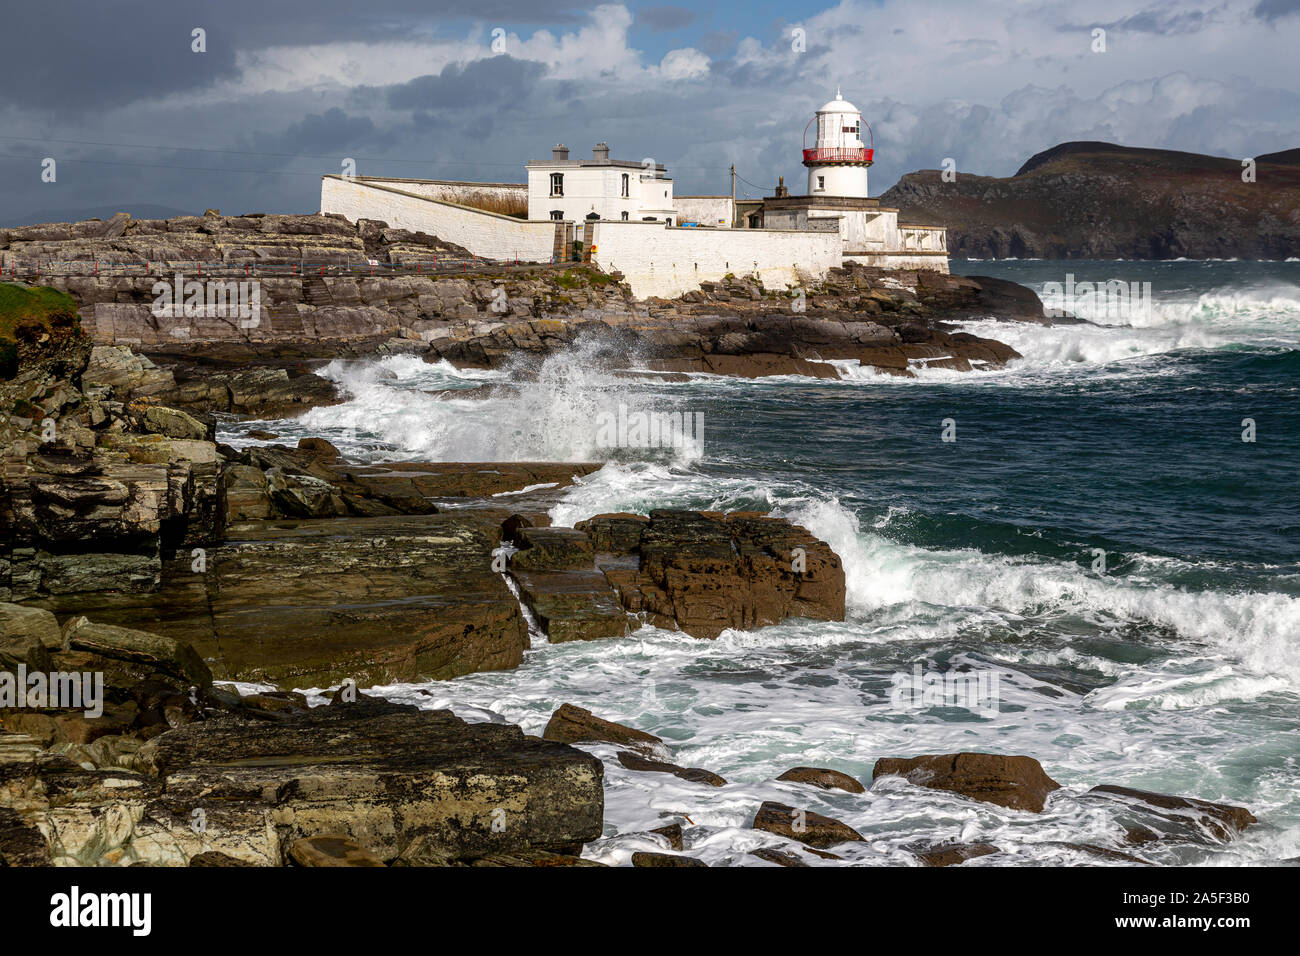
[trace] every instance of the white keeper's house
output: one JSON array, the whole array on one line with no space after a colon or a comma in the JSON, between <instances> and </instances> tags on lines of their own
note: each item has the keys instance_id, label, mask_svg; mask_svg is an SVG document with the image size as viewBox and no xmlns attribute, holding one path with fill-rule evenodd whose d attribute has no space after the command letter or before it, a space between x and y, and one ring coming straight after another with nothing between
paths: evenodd
<instances>
[{"instance_id":1,"label":"white keeper's house","mask_svg":"<svg viewBox=\"0 0 1300 956\"><path fill-rule=\"evenodd\" d=\"M898 222L898 211L868 196L868 171L874 161L873 134L858 109L838 92L805 126L802 162L807 171L807 193L792 196L782 180L772 196L737 203L731 195L676 196L666 167L651 160L615 160L604 141L595 145L591 158L571 159L567 146L556 145L549 159L527 161L525 184L487 183L329 175L323 177L321 211L355 219L379 219L394 227L429 232L485 258L547 261L568 259L576 239L582 242L583 256L601 268L622 273L637 296L675 296L730 274L755 276L769 287L801 286L848 262L891 268L948 271L944 226ZM816 123L813 144L806 138Z\"/></svg>"},{"instance_id":2,"label":"white keeper's house","mask_svg":"<svg viewBox=\"0 0 1300 956\"><path fill-rule=\"evenodd\" d=\"M595 145L591 159L569 159L569 148L562 145L553 148L551 159L530 161L526 164L528 193L528 218L574 221L607 220L674 223L679 220L673 202L673 180L667 176L665 166L648 159L640 162L611 159L609 146L602 142Z\"/></svg>"}]
</instances>

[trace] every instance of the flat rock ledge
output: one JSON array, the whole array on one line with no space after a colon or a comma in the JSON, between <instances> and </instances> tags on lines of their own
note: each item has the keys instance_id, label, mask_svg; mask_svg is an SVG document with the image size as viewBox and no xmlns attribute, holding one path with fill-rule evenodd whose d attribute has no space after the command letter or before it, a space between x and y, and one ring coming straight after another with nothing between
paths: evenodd
<instances>
[{"instance_id":1,"label":"flat rock ledge","mask_svg":"<svg viewBox=\"0 0 1300 956\"><path fill-rule=\"evenodd\" d=\"M544 852L572 857L602 832L604 768L597 759L568 746L525 736L516 726L468 724L446 711L424 711L363 698L268 721L225 714L179 726L147 742L135 755L136 770L87 769L64 759L28 764L0 764L7 811L0 819L0 856L10 863L37 858L58 865L215 865L390 865L418 842L428 858L453 866L498 855Z\"/></svg>"}]
</instances>

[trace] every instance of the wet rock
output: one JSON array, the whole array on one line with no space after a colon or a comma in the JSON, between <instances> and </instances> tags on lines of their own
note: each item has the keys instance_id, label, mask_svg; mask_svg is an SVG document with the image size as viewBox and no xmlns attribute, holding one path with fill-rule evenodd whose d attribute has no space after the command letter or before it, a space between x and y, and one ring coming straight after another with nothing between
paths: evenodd
<instances>
[{"instance_id":1,"label":"wet rock","mask_svg":"<svg viewBox=\"0 0 1300 956\"><path fill-rule=\"evenodd\" d=\"M1038 761L1029 757L966 752L946 755L927 755L910 758L880 758L873 769L873 779L886 775L900 775L915 785L952 792L1012 809L1042 812L1047 795L1061 786L1046 775Z\"/></svg>"},{"instance_id":2,"label":"wet rock","mask_svg":"<svg viewBox=\"0 0 1300 956\"><path fill-rule=\"evenodd\" d=\"M50 669L49 651L62 647L62 636L55 616L50 611L7 603L0 603L0 670L15 670L19 664L25 664L30 671L46 671Z\"/></svg>"},{"instance_id":3,"label":"wet rock","mask_svg":"<svg viewBox=\"0 0 1300 956\"><path fill-rule=\"evenodd\" d=\"M289 846L288 857L295 864L306 867L383 867L384 863L372 852L347 836L326 834L298 839Z\"/></svg>"},{"instance_id":4,"label":"wet rock","mask_svg":"<svg viewBox=\"0 0 1300 956\"><path fill-rule=\"evenodd\" d=\"M185 725L151 739L134 757L135 772L80 768L72 762L32 764L6 773L6 794L40 814L47 845L56 848L56 863L146 862L156 865L182 865L203 853L221 853L257 865L336 865L357 858L348 841L387 862L406 852L407 864L432 857L458 862L489 856L540 850L569 855L600 834L603 811L602 768L598 760L570 747L525 736L516 726L467 724L446 711L424 711L359 696L357 703L337 703L273 723L220 715ZM411 848L422 837L423 851Z\"/></svg>"},{"instance_id":5,"label":"wet rock","mask_svg":"<svg viewBox=\"0 0 1300 956\"><path fill-rule=\"evenodd\" d=\"M1045 845L1055 846L1109 862L1133 863L1141 865L1154 865L1150 862L1129 854L1113 849L1092 844L1063 841L1048 841Z\"/></svg>"},{"instance_id":6,"label":"wet rock","mask_svg":"<svg viewBox=\"0 0 1300 956\"><path fill-rule=\"evenodd\" d=\"M230 521L244 521L270 518L276 514L276 509L271 500L268 480L265 472L260 468L239 464L229 464L224 469L223 478L228 517Z\"/></svg>"},{"instance_id":7,"label":"wet rock","mask_svg":"<svg viewBox=\"0 0 1300 956\"><path fill-rule=\"evenodd\" d=\"M662 836L668 841L669 848L675 850L679 851L683 849L683 833L681 825L676 823L661 827L652 829L649 832Z\"/></svg>"},{"instance_id":8,"label":"wet rock","mask_svg":"<svg viewBox=\"0 0 1300 956\"><path fill-rule=\"evenodd\" d=\"M336 446L324 439L316 437L307 437L300 439L297 446L300 451L304 451L314 455L319 455L334 458L339 457L341 453Z\"/></svg>"},{"instance_id":9,"label":"wet rock","mask_svg":"<svg viewBox=\"0 0 1300 956\"><path fill-rule=\"evenodd\" d=\"M389 865L396 867L446 867L460 865L458 861L435 841L427 835L419 835L406 846Z\"/></svg>"},{"instance_id":10,"label":"wet rock","mask_svg":"<svg viewBox=\"0 0 1300 956\"><path fill-rule=\"evenodd\" d=\"M657 853L646 851L633 852L631 864L635 867L701 867L708 866L705 862L693 857L676 854Z\"/></svg>"},{"instance_id":11,"label":"wet rock","mask_svg":"<svg viewBox=\"0 0 1300 956\"><path fill-rule=\"evenodd\" d=\"M596 551L618 555L632 554L638 549L642 533L649 522L646 516L627 513L606 513L577 523L574 528L586 532Z\"/></svg>"},{"instance_id":12,"label":"wet rock","mask_svg":"<svg viewBox=\"0 0 1300 956\"><path fill-rule=\"evenodd\" d=\"M771 847L765 847L750 851L750 855L771 863L785 867L809 867L808 863L791 852Z\"/></svg>"},{"instance_id":13,"label":"wet rock","mask_svg":"<svg viewBox=\"0 0 1300 956\"><path fill-rule=\"evenodd\" d=\"M517 600L492 565L504 512L467 510L445 515L254 522L232 525L229 541L208 551L206 575L192 574L188 558L170 566L160 593L143 598L116 596L96 603L79 596L75 602L101 622L133 622L190 643L219 680L263 681L298 686L332 686L350 678L359 687L380 683L448 678L478 671L518 667L528 643L527 628Z\"/></svg>"},{"instance_id":14,"label":"wet rock","mask_svg":"<svg viewBox=\"0 0 1300 956\"><path fill-rule=\"evenodd\" d=\"M659 510L652 513L641 534L634 563L625 558L598 561L628 611L644 615L649 624L679 629L697 637L714 638L727 628L749 629L778 623L789 617L806 617L819 620L844 620L844 570L835 552L804 529L783 520L748 512L716 513Z\"/></svg>"},{"instance_id":15,"label":"wet rock","mask_svg":"<svg viewBox=\"0 0 1300 956\"><path fill-rule=\"evenodd\" d=\"M192 867L248 867L257 865L252 863L219 851L208 851L197 854L190 858L188 865Z\"/></svg>"},{"instance_id":16,"label":"wet rock","mask_svg":"<svg viewBox=\"0 0 1300 956\"><path fill-rule=\"evenodd\" d=\"M92 622L82 615L66 623L63 632L64 643L70 649L142 666L153 672L158 672L202 688L212 684L212 676L206 664L190 645L167 637L139 630Z\"/></svg>"},{"instance_id":17,"label":"wet rock","mask_svg":"<svg viewBox=\"0 0 1300 956\"><path fill-rule=\"evenodd\" d=\"M523 598L551 643L625 636L629 631L628 616L619 601L618 595L603 573L594 569L545 572L516 570L512 560L511 575L518 585Z\"/></svg>"},{"instance_id":18,"label":"wet rock","mask_svg":"<svg viewBox=\"0 0 1300 956\"><path fill-rule=\"evenodd\" d=\"M685 768L666 762L647 758L638 754L622 751L617 754L617 758L622 766L630 770L646 772L668 773L690 782L719 787L726 784L725 779L710 771L700 768Z\"/></svg>"},{"instance_id":19,"label":"wet rock","mask_svg":"<svg viewBox=\"0 0 1300 956\"><path fill-rule=\"evenodd\" d=\"M932 845L914 850L915 855L927 866L938 867L958 865L968 860L998 852L997 847L984 843L972 843L950 842Z\"/></svg>"},{"instance_id":20,"label":"wet rock","mask_svg":"<svg viewBox=\"0 0 1300 956\"><path fill-rule=\"evenodd\" d=\"M594 549L588 536L582 531L571 528L551 527L524 527L519 529L517 539L521 550L512 556L510 563L512 570L539 570L556 571L590 569L594 567Z\"/></svg>"},{"instance_id":21,"label":"wet rock","mask_svg":"<svg viewBox=\"0 0 1300 956\"><path fill-rule=\"evenodd\" d=\"M516 868L557 867L561 868L578 867L603 867L607 864L585 859L575 855L555 853L543 850L528 850L508 853L491 854L474 860L469 864L474 867L507 867Z\"/></svg>"},{"instance_id":22,"label":"wet rock","mask_svg":"<svg viewBox=\"0 0 1300 956\"><path fill-rule=\"evenodd\" d=\"M853 793L864 793L866 788L856 779L839 771L830 769L806 767L795 767L783 773L775 779L782 781L804 783L824 789L838 789Z\"/></svg>"},{"instance_id":23,"label":"wet rock","mask_svg":"<svg viewBox=\"0 0 1300 956\"><path fill-rule=\"evenodd\" d=\"M563 703L551 716L542 734L543 739L565 743L596 742L607 742L630 747L650 754L665 753L666 749L661 738L643 731L598 717L585 709L569 703Z\"/></svg>"},{"instance_id":24,"label":"wet rock","mask_svg":"<svg viewBox=\"0 0 1300 956\"><path fill-rule=\"evenodd\" d=\"M1156 810L1160 816L1175 822L1189 822L1218 840L1225 841L1231 839L1258 821L1256 817L1246 808L1192 798L1181 797L1113 785L1101 785L1092 788L1089 793L1109 795Z\"/></svg>"},{"instance_id":25,"label":"wet rock","mask_svg":"<svg viewBox=\"0 0 1300 956\"><path fill-rule=\"evenodd\" d=\"M0 806L0 867L52 866L52 860L48 845L40 830L17 811L9 807Z\"/></svg>"},{"instance_id":26,"label":"wet rock","mask_svg":"<svg viewBox=\"0 0 1300 956\"><path fill-rule=\"evenodd\" d=\"M847 842L865 841L864 837L854 829L843 823L815 812L796 808L773 801L765 801L759 808L752 825L754 829L766 831L818 848L825 848Z\"/></svg>"}]
</instances>

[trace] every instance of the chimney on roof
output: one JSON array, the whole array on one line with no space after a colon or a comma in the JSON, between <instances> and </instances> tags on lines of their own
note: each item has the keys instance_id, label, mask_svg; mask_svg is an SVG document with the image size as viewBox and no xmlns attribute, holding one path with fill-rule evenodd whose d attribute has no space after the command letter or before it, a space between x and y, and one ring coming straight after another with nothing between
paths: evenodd
<instances>
[{"instance_id":1,"label":"chimney on roof","mask_svg":"<svg viewBox=\"0 0 1300 956\"><path fill-rule=\"evenodd\" d=\"M553 160L568 160L569 156L569 151L567 147L562 144L557 144L553 149Z\"/></svg>"},{"instance_id":2,"label":"chimney on roof","mask_svg":"<svg viewBox=\"0 0 1300 956\"><path fill-rule=\"evenodd\" d=\"M608 160L610 151L606 143L602 141L596 144L593 150L593 159L598 160Z\"/></svg>"},{"instance_id":3,"label":"chimney on roof","mask_svg":"<svg viewBox=\"0 0 1300 956\"><path fill-rule=\"evenodd\" d=\"M775 191L775 198L783 198L789 195L788 189L784 184L783 176L781 176Z\"/></svg>"}]
</instances>

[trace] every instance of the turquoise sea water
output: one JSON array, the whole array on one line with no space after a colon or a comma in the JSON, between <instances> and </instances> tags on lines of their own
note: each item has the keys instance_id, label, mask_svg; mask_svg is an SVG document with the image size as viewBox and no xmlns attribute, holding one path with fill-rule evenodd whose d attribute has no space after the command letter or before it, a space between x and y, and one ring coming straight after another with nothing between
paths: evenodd
<instances>
[{"instance_id":1,"label":"turquoise sea water","mask_svg":"<svg viewBox=\"0 0 1300 956\"><path fill-rule=\"evenodd\" d=\"M1121 280L1152 283L1150 310L1121 317L1095 312L1096 323L1045 327L979 320L964 329L1008 342L1025 356L1005 370L966 373L926 369L905 380L851 368L842 382L791 378L745 381L700 376L678 384L631 383L600 368L598 350L578 348L525 373L462 372L404 357L328 370L352 391L354 401L271 426L282 434L320 434L359 456L479 460L611 460L564 495L552 515L565 524L600 512L668 507L768 509L806 524L843 556L850 612L844 623L795 622L707 642L647 628L624 640L551 646L539 641L518 670L383 692L425 706L449 706L470 719L509 720L539 734L553 708L566 700L664 736L679 764L713 769L731 782L718 790L607 763L607 838L586 853L611 863L656 845L639 831L690 816L687 851L712 863L757 864L747 851L783 841L748 829L758 803L769 798L827 813L856 827L870 839L842 851L849 865L908 864L912 843L956 839L990 841L1002 851L966 866L1096 861L1061 844L1079 842L1126 850L1158 864L1268 862L1300 857L1300 263L954 262L953 272L1005 276L1040 290L1046 282ZM868 782L877 758L961 750L1029 754L1063 785L1042 815L1013 812L885 779L859 797L772 782L783 769L800 764L838 767ZM1226 845L1200 835L1134 848L1123 843L1124 815L1086 789L1106 782L1243 804L1262 822ZM596 448L592 421L621 405L633 410L702 412L706 425L702 455ZM998 675L997 708L978 710L950 700L900 707L891 688L919 666L923 673L987 672ZM497 390L460 401L444 390L486 385ZM957 440L941 441L946 418Z\"/></svg>"}]
</instances>

